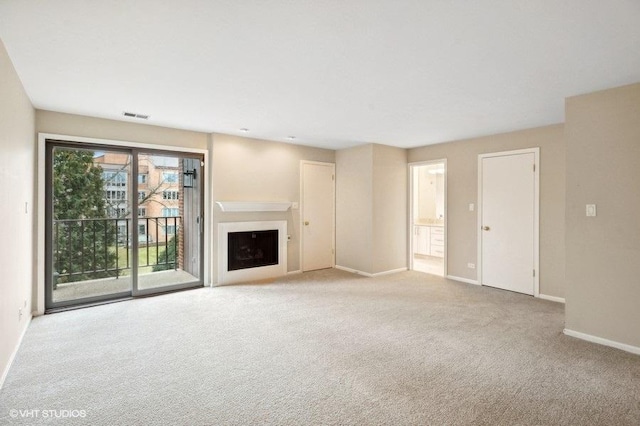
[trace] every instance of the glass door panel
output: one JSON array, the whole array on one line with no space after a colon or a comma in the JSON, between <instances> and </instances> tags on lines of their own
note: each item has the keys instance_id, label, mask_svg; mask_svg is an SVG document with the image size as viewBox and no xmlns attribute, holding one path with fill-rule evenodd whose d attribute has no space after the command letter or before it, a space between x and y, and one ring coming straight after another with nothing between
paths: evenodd
<instances>
[{"instance_id":1,"label":"glass door panel","mask_svg":"<svg viewBox=\"0 0 640 426\"><path fill-rule=\"evenodd\" d=\"M52 308L102 300L116 296L130 296L132 289L132 262L129 244L133 234L131 226L131 155L125 152L52 144L47 149L48 188L47 195L47 307Z\"/></svg>"},{"instance_id":2,"label":"glass door panel","mask_svg":"<svg viewBox=\"0 0 640 426\"><path fill-rule=\"evenodd\" d=\"M138 273L137 278L137 292L143 294L201 283L201 242L200 224L202 207L201 196L201 160L177 154L159 154L140 151L137 155L138 208L137 227L138 232L136 264Z\"/></svg>"}]
</instances>

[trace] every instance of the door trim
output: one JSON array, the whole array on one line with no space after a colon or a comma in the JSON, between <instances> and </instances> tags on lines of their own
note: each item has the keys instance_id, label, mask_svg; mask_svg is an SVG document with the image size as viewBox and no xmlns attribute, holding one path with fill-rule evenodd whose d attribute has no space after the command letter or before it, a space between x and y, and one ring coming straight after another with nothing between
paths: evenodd
<instances>
[{"instance_id":1,"label":"door trim","mask_svg":"<svg viewBox=\"0 0 640 426\"><path fill-rule=\"evenodd\" d=\"M196 148L182 147L175 145L163 145L96 138L47 133L38 133L37 160L37 202L36 231L37 245L35 257L36 271L36 286L34 310L34 315L42 315L45 311L45 262L46 258L45 245L45 231L46 221L45 217L46 173L46 140L50 139L66 141L73 143L84 143L118 148L145 149L158 151L202 154L204 158L204 181L205 185L204 196L204 221L203 240L204 271L202 279L205 287L211 285L212 258L211 253L213 233L212 207L211 205L213 185L209 185L211 173L209 154L209 150Z\"/></svg>"},{"instance_id":2,"label":"door trim","mask_svg":"<svg viewBox=\"0 0 640 426\"><path fill-rule=\"evenodd\" d=\"M414 213L414 201L413 199L414 189L413 168L427 165L443 163L444 165L444 250L444 254L443 265L444 263L443 277L448 277L448 200L447 189L448 177L447 179L448 171L447 157L441 159L431 160L408 163L409 198L408 225L408 248L407 252L408 258L408 269L413 271L413 248L414 238L413 233Z\"/></svg>"},{"instance_id":3,"label":"door trim","mask_svg":"<svg viewBox=\"0 0 640 426\"><path fill-rule=\"evenodd\" d=\"M487 153L478 155L478 177L477 200L477 220L476 224L477 232L477 262L476 260L477 280L479 285L483 285L482 266L482 242L483 234L481 229L482 219L482 194L483 184L482 180L483 172L483 159L487 158L526 154L534 154L534 162L535 166L534 175L534 254L533 269L535 270L533 296L540 297L539 282L540 273L539 260L539 248L540 196L539 186L540 168L540 147L533 147L533 148Z\"/></svg>"},{"instance_id":4,"label":"door trim","mask_svg":"<svg viewBox=\"0 0 640 426\"><path fill-rule=\"evenodd\" d=\"M300 238L299 249L299 270L304 273L304 234L303 230L304 212L304 175L303 171L304 165L311 165L326 166L331 168L334 177L333 182L333 201L332 224L332 267L335 267L336 263L335 261L336 257L335 249L336 245L336 179L335 163L322 162L307 160L300 160L300 181L299 204L299 211L298 226Z\"/></svg>"}]
</instances>

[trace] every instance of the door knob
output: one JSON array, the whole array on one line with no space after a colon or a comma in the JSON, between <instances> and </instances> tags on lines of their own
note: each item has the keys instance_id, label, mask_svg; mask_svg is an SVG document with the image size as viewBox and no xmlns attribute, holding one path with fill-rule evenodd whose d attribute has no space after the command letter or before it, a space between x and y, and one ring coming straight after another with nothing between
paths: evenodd
<instances>
[{"instance_id":1,"label":"door knob","mask_svg":"<svg viewBox=\"0 0 640 426\"><path fill-rule=\"evenodd\" d=\"M306 226L310 225L309 224L309 221L305 221L304 224Z\"/></svg>"},{"instance_id":2,"label":"door knob","mask_svg":"<svg viewBox=\"0 0 640 426\"><path fill-rule=\"evenodd\" d=\"M482 230L487 231L491 230L490 229L490 227L488 226L484 226L483 225Z\"/></svg>"}]
</instances>

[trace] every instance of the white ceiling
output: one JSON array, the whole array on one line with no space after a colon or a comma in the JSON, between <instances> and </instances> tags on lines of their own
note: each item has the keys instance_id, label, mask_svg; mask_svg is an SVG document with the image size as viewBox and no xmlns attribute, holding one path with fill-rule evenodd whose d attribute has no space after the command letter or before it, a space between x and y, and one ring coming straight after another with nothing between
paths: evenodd
<instances>
[{"instance_id":1,"label":"white ceiling","mask_svg":"<svg viewBox=\"0 0 640 426\"><path fill-rule=\"evenodd\" d=\"M564 121L564 97L640 81L640 0L631 0L263 0L55 0L0 0L0 34L35 108L130 121L122 116L123 110L150 115L149 124L337 148L372 142L403 147L411 147L556 123Z\"/></svg>"}]
</instances>

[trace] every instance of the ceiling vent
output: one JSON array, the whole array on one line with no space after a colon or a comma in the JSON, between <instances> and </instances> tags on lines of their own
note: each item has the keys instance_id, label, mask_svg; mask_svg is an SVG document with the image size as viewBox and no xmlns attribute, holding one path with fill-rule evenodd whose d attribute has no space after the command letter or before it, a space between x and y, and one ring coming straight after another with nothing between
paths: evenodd
<instances>
[{"instance_id":1,"label":"ceiling vent","mask_svg":"<svg viewBox=\"0 0 640 426\"><path fill-rule=\"evenodd\" d=\"M146 120L149 118L149 115L140 114L136 113L128 112L123 112L123 114L125 117L136 118Z\"/></svg>"}]
</instances>

